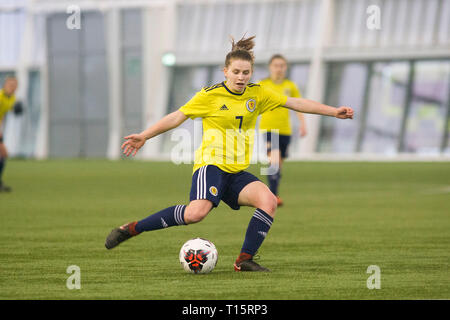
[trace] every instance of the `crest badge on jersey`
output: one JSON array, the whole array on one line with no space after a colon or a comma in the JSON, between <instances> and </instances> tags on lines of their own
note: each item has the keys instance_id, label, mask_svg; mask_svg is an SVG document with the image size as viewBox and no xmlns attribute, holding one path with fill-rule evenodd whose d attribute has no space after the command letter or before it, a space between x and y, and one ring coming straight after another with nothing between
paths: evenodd
<instances>
[{"instance_id":1,"label":"crest badge on jersey","mask_svg":"<svg viewBox=\"0 0 450 320\"><path fill-rule=\"evenodd\" d=\"M210 193L214 196L217 196L218 194L218 190L215 186L211 186L209 189Z\"/></svg>"},{"instance_id":2,"label":"crest badge on jersey","mask_svg":"<svg viewBox=\"0 0 450 320\"><path fill-rule=\"evenodd\" d=\"M249 112L253 112L256 108L256 103L255 99L248 99L246 103L246 107Z\"/></svg>"}]
</instances>

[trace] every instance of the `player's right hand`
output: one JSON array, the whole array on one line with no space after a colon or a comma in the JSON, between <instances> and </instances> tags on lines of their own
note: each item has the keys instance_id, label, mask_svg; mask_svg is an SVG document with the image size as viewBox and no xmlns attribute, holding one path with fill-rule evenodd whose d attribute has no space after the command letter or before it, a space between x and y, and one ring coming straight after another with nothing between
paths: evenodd
<instances>
[{"instance_id":1,"label":"player's right hand","mask_svg":"<svg viewBox=\"0 0 450 320\"><path fill-rule=\"evenodd\" d=\"M125 137L123 138L127 140L122 144L121 149L123 149L123 153L128 157L131 153L134 157L135 156L138 150L145 144L146 140L146 139L143 135L139 134L132 134Z\"/></svg>"}]
</instances>

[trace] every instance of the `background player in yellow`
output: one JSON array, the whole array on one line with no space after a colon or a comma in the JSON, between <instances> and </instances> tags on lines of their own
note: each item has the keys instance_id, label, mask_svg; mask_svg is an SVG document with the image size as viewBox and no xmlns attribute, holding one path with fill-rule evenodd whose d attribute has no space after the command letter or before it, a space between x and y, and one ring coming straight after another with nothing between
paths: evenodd
<instances>
[{"instance_id":1,"label":"background player in yellow","mask_svg":"<svg viewBox=\"0 0 450 320\"><path fill-rule=\"evenodd\" d=\"M11 191L11 188L3 184L2 180L2 176L5 166L6 160L8 156L8 152L3 140L3 120L6 113L14 108L16 113L21 113L21 108L20 104L16 104L16 99L14 94L17 88L18 83L15 77L10 76L5 79L2 89L0 89L0 192L7 192Z\"/></svg>"},{"instance_id":2,"label":"background player in yellow","mask_svg":"<svg viewBox=\"0 0 450 320\"><path fill-rule=\"evenodd\" d=\"M283 161L288 155L288 148L291 140L292 130L290 119L290 113L288 109L281 107L267 112L261 115L259 127L265 134L267 142L267 152L272 168L278 168L277 172L267 176L269 188L277 197L278 206L284 204L279 195L279 185L281 178L281 170ZM269 61L269 78L263 79L259 83L279 93L292 97L301 97L300 91L294 82L286 78L286 74L288 69L288 63L285 57L279 54L274 54ZM300 124L299 133L302 138L307 134L305 120L303 113L296 112Z\"/></svg>"},{"instance_id":3,"label":"background player in yellow","mask_svg":"<svg viewBox=\"0 0 450 320\"><path fill-rule=\"evenodd\" d=\"M245 147L253 145L253 137L244 133L245 129L255 130L257 115L281 105L296 111L332 116L343 119L353 118L353 110L348 107L333 108L314 101L298 98L291 98L266 89L262 86L249 83L253 69L254 58L252 50L254 46L253 37L236 42L232 41L232 50L227 54L223 71L226 81L201 90L185 105L178 110L167 115L155 124L140 133L126 136L122 148L127 156L136 154L146 141L164 132L177 127L189 118L202 118L204 132L201 145L196 154L190 194L190 201L188 205L176 205L157 212L141 220L128 223L112 230L106 239L105 245L107 249L112 249L124 241L145 231L151 231L169 227L197 223L204 219L212 209L222 201L235 210L239 210L241 205L256 208L248 226L241 251L233 266L236 271L269 271L253 261L253 257L265 239L274 219L277 206L276 196L257 177L243 170L248 167L252 149ZM233 136L233 145L226 144L229 134ZM235 161L236 156L244 156L243 161ZM212 130L215 136L213 140L208 132ZM220 156L209 156L216 151ZM236 137L238 146L234 143Z\"/></svg>"}]
</instances>

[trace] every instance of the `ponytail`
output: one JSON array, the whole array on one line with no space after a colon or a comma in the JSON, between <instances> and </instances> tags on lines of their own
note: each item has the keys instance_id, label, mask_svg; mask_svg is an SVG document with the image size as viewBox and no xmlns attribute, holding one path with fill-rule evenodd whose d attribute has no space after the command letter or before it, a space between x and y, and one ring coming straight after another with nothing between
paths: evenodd
<instances>
[{"instance_id":1,"label":"ponytail","mask_svg":"<svg viewBox=\"0 0 450 320\"><path fill-rule=\"evenodd\" d=\"M230 37L231 39L232 49L227 55L225 61L225 67L228 67L233 59L237 59L249 61L253 67L254 59L254 55L252 50L255 45L254 40L255 36L247 38L242 37L239 41L235 42L234 38Z\"/></svg>"}]
</instances>

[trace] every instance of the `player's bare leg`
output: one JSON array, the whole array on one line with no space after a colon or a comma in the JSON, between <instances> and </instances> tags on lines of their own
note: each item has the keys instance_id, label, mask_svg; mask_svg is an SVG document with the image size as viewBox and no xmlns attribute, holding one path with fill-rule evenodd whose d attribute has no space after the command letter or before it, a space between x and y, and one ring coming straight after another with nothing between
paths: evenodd
<instances>
[{"instance_id":1,"label":"player's bare leg","mask_svg":"<svg viewBox=\"0 0 450 320\"><path fill-rule=\"evenodd\" d=\"M199 200L192 200L186 208L184 215L184 217L186 224L190 224L199 222L205 218L212 209L213 208L213 204L212 202L208 200L201 199Z\"/></svg>"}]
</instances>

